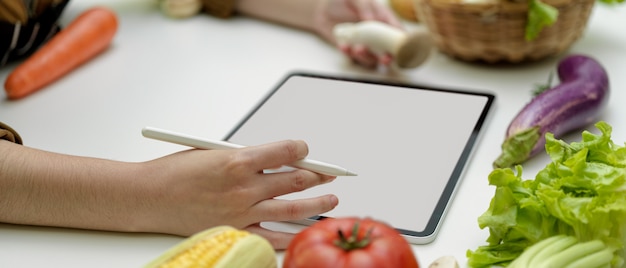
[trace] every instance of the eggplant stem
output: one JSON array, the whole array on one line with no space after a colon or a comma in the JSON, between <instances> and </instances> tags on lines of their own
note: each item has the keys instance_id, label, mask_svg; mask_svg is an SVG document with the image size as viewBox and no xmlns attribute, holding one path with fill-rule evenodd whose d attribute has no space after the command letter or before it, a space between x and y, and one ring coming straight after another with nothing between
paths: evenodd
<instances>
[{"instance_id":1,"label":"eggplant stem","mask_svg":"<svg viewBox=\"0 0 626 268\"><path fill-rule=\"evenodd\" d=\"M502 145L502 152L498 158L493 163L493 168L505 168L510 167L516 164L520 164L529 158L533 149L541 137L540 132L540 127L536 126L536 127L529 128L507 138Z\"/></svg>"}]
</instances>

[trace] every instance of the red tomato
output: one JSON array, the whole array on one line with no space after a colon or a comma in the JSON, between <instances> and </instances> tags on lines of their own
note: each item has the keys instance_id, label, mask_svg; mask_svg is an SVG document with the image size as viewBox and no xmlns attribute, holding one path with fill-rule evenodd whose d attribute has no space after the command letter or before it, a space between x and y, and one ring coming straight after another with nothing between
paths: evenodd
<instances>
[{"instance_id":1,"label":"red tomato","mask_svg":"<svg viewBox=\"0 0 626 268\"><path fill-rule=\"evenodd\" d=\"M419 265L410 245L394 228L382 222L368 218L327 218L308 227L296 235L286 250L283 261L283 268L301 268L305 267L326 268L356 267L361 268L373 267L380 268L386 267L401 268L419 268Z\"/></svg>"}]
</instances>

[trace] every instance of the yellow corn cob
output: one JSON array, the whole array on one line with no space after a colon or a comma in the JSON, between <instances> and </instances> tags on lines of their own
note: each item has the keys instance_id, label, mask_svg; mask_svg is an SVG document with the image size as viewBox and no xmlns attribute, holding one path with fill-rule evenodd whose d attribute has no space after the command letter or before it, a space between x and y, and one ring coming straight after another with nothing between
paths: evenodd
<instances>
[{"instance_id":1,"label":"yellow corn cob","mask_svg":"<svg viewBox=\"0 0 626 268\"><path fill-rule=\"evenodd\" d=\"M214 268L231 267L277 267L275 251L267 240L255 234L233 228L229 226L218 226L201 232L196 234L173 247L157 258L145 266L145 268L165 268L172 267L176 268L193 267L210 267Z\"/></svg>"}]
</instances>

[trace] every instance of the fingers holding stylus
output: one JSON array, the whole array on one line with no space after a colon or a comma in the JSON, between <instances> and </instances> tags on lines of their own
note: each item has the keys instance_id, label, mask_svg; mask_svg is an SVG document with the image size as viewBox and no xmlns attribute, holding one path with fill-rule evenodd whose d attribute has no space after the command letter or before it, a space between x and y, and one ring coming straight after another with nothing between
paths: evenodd
<instances>
[{"instance_id":1,"label":"fingers holding stylus","mask_svg":"<svg viewBox=\"0 0 626 268\"><path fill-rule=\"evenodd\" d=\"M338 198L334 195L326 195L322 196L304 199L292 200L270 199L262 201L255 205L253 211L253 217L261 219L261 221L285 221L300 220L330 211L338 205Z\"/></svg>"},{"instance_id":2,"label":"fingers holding stylus","mask_svg":"<svg viewBox=\"0 0 626 268\"><path fill-rule=\"evenodd\" d=\"M287 164L305 158L308 153L308 146L304 141L288 140L281 141L249 147L242 149L239 156L246 160L252 169L261 171L268 169L275 169Z\"/></svg>"},{"instance_id":3,"label":"fingers holding stylus","mask_svg":"<svg viewBox=\"0 0 626 268\"><path fill-rule=\"evenodd\" d=\"M284 172L280 172L268 174L258 181L261 183L269 187L263 187L261 195L265 198L272 198L291 193L303 191L312 187L331 182L337 177L333 176L324 175L301 169L296 169L296 170Z\"/></svg>"}]
</instances>

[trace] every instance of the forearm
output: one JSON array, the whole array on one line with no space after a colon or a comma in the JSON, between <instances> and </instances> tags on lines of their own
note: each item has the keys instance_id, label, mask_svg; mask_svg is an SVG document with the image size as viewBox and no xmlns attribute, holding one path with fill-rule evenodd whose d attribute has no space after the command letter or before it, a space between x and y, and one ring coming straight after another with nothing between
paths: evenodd
<instances>
[{"instance_id":1,"label":"forearm","mask_svg":"<svg viewBox=\"0 0 626 268\"><path fill-rule=\"evenodd\" d=\"M314 31L313 25L315 24L315 11L319 8L321 3L327 0L238 0L236 8L237 12L248 16L287 25L293 27L299 28L310 31Z\"/></svg>"},{"instance_id":2,"label":"forearm","mask_svg":"<svg viewBox=\"0 0 626 268\"><path fill-rule=\"evenodd\" d=\"M133 231L141 226L134 214L142 210L136 209L143 203L141 193L148 190L139 191L139 181L131 177L138 172L138 164L123 163L99 159L62 155L33 149L0 140L0 221L9 223L68 227L125 231Z\"/></svg>"}]
</instances>

